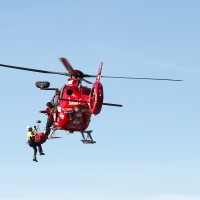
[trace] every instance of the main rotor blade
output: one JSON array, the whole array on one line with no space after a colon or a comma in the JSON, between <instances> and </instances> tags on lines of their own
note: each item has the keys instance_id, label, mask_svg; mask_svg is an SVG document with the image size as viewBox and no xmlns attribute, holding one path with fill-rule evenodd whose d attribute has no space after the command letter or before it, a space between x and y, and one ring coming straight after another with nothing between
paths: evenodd
<instances>
[{"instance_id":1,"label":"main rotor blade","mask_svg":"<svg viewBox=\"0 0 200 200\"><path fill-rule=\"evenodd\" d=\"M129 79L144 80L152 80L167 81L184 81L182 80L173 79L159 78L144 78L130 77L123 77L109 76L103 76L103 75L100 77L105 78L110 78L125 79ZM94 78L97 76L95 75L84 74L84 77L90 78Z\"/></svg>"},{"instance_id":2,"label":"main rotor blade","mask_svg":"<svg viewBox=\"0 0 200 200\"><path fill-rule=\"evenodd\" d=\"M92 78L96 78L96 75L94 75L84 74L84 77Z\"/></svg>"},{"instance_id":3,"label":"main rotor blade","mask_svg":"<svg viewBox=\"0 0 200 200\"><path fill-rule=\"evenodd\" d=\"M63 63L66 68L69 72L69 73L60 72L56 72L44 70L35 69L31 68L22 67L9 65L4 64L0 64L1 67L3 67L15 69L29 71L41 73L52 74L62 75L67 76L75 76L75 75L74 71L72 67L67 60L68 59L62 58L59 59L63 62ZM124 79L128 79L145 80L151 80L168 81L183 81L181 80L174 79L154 78L145 78L129 77L125 77L107 76L102 76L100 77L107 78L111 78ZM83 74L83 77L92 78L90 77L94 78L97 76L95 75ZM90 83L92 82L90 82L84 79L85 82Z\"/></svg>"},{"instance_id":4,"label":"main rotor blade","mask_svg":"<svg viewBox=\"0 0 200 200\"><path fill-rule=\"evenodd\" d=\"M74 71L71 65L67 59L65 58L60 58L61 62L63 63L65 67L72 76L76 75L74 73Z\"/></svg>"},{"instance_id":5,"label":"main rotor blade","mask_svg":"<svg viewBox=\"0 0 200 200\"><path fill-rule=\"evenodd\" d=\"M82 80L89 84L93 84L93 83L85 79Z\"/></svg>"},{"instance_id":6,"label":"main rotor blade","mask_svg":"<svg viewBox=\"0 0 200 200\"><path fill-rule=\"evenodd\" d=\"M102 76L100 77L107 78L112 78L125 79L129 79L144 80L152 80L167 81L181 81L183 80L172 79L158 78L144 78L130 77L122 77L108 76Z\"/></svg>"},{"instance_id":7,"label":"main rotor blade","mask_svg":"<svg viewBox=\"0 0 200 200\"><path fill-rule=\"evenodd\" d=\"M0 64L1 67L3 67L15 69L29 71L41 73L54 74L67 76L71 76L70 75L69 73L55 72L43 70L28 68L24 67L12 66L10 65Z\"/></svg>"}]
</instances>

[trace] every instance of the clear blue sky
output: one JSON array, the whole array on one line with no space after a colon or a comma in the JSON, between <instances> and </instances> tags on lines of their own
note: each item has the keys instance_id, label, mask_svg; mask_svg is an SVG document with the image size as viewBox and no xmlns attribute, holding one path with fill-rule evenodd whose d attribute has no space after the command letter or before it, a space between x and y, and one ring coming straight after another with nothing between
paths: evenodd
<instances>
[{"instance_id":1,"label":"clear blue sky","mask_svg":"<svg viewBox=\"0 0 200 200\"><path fill-rule=\"evenodd\" d=\"M46 122L45 115L39 114L39 110L44 109L47 101L51 99L53 93L38 90L34 85L36 81L43 80L51 81L51 87L60 87L66 83L66 78L54 75L47 75L0 68L1 113L0 178L0 199L9 200L58 200L88 200L200 200L200 128L199 124L200 116L199 108L200 94L199 90L200 82L200 61L199 57L200 49L200 28L199 24L200 14L200 0L105 0L97 1L87 0L83 1L53 0L28 1L22 0L0 0L0 63L64 72L64 68L57 58L66 56L74 67L90 74L96 74L100 60L104 60L103 75L165 78L183 79L185 82L139 81L103 79L105 102L123 104L123 108L104 107L100 115L93 117L89 128L94 130L93 137L98 142L94 145L83 145L80 141L81 137L79 133L68 135L64 132L58 133L63 139L47 141L43 146L46 156L38 158L38 163L32 162L33 150L26 145L26 126L34 124L37 119L42 119L42 129Z\"/></svg>"}]
</instances>

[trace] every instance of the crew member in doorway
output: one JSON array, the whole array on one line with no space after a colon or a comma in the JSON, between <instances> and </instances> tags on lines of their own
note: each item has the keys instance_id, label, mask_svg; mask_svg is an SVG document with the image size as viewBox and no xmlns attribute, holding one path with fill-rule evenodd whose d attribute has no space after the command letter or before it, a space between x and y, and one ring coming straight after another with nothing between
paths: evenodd
<instances>
[{"instance_id":1,"label":"crew member in doorway","mask_svg":"<svg viewBox=\"0 0 200 200\"><path fill-rule=\"evenodd\" d=\"M45 105L48 107L44 110L40 110L40 113L44 113L48 115L47 119L46 128L45 134L48 135L50 134L50 130L52 129L50 129L53 123L53 119L54 107L51 102L49 102Z\"/></svg>"}]
</instances>

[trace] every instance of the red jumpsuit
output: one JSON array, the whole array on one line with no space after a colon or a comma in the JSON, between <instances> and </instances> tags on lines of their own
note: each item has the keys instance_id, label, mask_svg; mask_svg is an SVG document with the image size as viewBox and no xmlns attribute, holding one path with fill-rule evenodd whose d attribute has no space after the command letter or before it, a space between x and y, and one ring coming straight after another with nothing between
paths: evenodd
<instances>
[{"instance_id":1,"label":"red jumpsuit","mask_svg":"<svg viewBox=\"0 0 200 200\"><path fill-rule=\"evenodd\" d=\"M53 116L54 108L48 108L50 107L46 108L47 109L39 112L42 113L46 113L48 116L46 125L46 129L45 134L49 135L50 133L50 127L52 126L53 122Z\"/></svg>"}]
</instances>

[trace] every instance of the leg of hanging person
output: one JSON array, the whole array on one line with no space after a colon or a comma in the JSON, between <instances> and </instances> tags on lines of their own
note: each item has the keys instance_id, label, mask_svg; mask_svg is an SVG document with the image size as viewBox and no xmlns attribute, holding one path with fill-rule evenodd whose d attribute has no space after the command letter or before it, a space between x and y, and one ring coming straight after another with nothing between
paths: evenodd
<instances>
[{"instance_id":1,"label":"leg of hanging person","mask_svg":"<svg viewBox=\"0 0 200 200\"><path fill-rule=\"evenodd\" d=\"M43 151L42 146L41 144L37 144L40 155L44 155Z\"/></svg>"},{"instance_id":2,"label":"leg of hanging person","mask_svg":"<svg viewBox=\"0 0 200 200\"><path fill-rule=\"evenodd\" d=\"M36 158L37 154L37 148L35 144L34 146L31 147L35 150L34 151L33 160L37 160L37 156Z\"/></svg>"},{"instance_id":3,"label":"leg of hanging person","mask_svg":"<svg viewBox=\"0 0 200 200\"><path fill-rule=\"evenodd\" d=\"M50 134L50 130L52 129L50 129L53 123L53 120L51 119L47 119L46 128L46 130L45 134L48 135Z\"/></svg>"}]
</instances>

